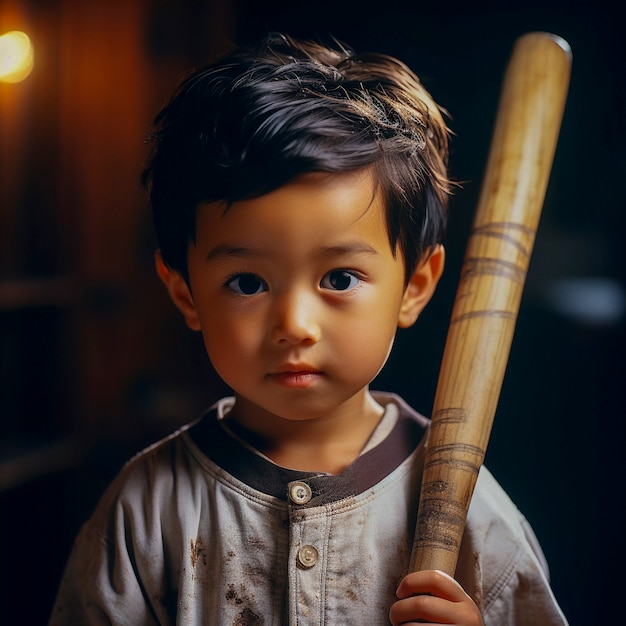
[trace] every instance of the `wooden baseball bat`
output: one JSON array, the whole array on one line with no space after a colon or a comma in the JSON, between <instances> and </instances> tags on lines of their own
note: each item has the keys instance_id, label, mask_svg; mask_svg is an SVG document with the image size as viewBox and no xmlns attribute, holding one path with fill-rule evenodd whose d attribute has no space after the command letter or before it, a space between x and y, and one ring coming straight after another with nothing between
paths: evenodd
<instances>
[{"instance_id":1,"label":"wooden baseball bat","mask_svg":"<svg viewBox=\"0 0 626 626\"><path fill-rule=\"evenodd\" d=\"M469 505L488 442L509 354L520 302L562 120L571 69L571 51L565 40L547 33L533 32L522 36L516 41L506 70L486 169L462 268L444 351L432 412L432 424L429 431L411 566L411 571L438 569L454 576Z\"/></svg>"}]
</instances>

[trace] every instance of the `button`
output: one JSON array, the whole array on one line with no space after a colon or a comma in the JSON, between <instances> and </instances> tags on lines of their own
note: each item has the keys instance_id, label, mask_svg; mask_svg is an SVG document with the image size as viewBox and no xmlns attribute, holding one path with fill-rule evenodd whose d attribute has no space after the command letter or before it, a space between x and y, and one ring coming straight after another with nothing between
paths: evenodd
<instances>
[{"instance_id":1,"label":"button","mask_svg":"<svg viewBox=\"0 0 626 626\"><path fill-rule=\"evenodd\" d=\"M299 564L303 567L307 569L313 567L317 563L319 556L317 549L311 545L305 545L298 550L297 559Z\"/></svg>"},{"instance_id":2,"label":"button","mask_svg":"<svg viewBox=\"0 0 626 626\"><path fill-rule=\"evenodd\" d=\"M312 491L308 484L298 481L294 481L296 482L291 483L289 489L289 496L293 503L301 505L308 503L311 499L312 495Z\"/></svg>"}]
</instances>

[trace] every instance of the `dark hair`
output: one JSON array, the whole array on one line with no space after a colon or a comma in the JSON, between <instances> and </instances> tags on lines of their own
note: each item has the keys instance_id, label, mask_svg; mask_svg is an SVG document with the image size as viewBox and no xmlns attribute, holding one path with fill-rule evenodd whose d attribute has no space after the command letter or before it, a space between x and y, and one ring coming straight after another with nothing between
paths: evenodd
<instances>
[{"instance_id":1,"label":"dark hair","mask_svg":"<svg viewBox=\"0 0 626 626\"><path fill-rule=\"evenodd\" d=\"M298 41L285 35L275 34L267 36L258 46L242 48L228 54L185 79L155 120L151 154L143 173L143 183L149 191L159 247L166 264L187 277L187 252L190 241L195 241L196 209L201 202L225 201L227 205L275 190L300 174L313 171L344 172L370 165L385 202L389 239L394 254L399 245L403 255L408 279L424 254L441 241L445 231L450 183L447 174L448 131L441 111L415 75L403 62L383 54L356 54L338 43L330 47L308 41Z\"/></svg>"}]
</instances>

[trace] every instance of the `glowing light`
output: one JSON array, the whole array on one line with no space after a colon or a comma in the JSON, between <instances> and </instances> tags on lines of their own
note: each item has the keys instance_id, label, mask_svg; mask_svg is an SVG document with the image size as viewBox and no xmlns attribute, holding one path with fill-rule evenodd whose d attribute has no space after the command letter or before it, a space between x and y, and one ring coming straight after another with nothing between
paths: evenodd
<instances>
[{"instance_id":1,"label":"glowing light","mask_svg":"<svg viewBox=\"0 0 626 626\"><path fill-rule=\"evenodd\" d=\"M569 278L555 281L550 287L548 294L548 301L554 310L579 322L594 325L607 325L614 324L620 321L626 312L626 293L618 282L607 278Z\"/></svg>"},{"instance_id":2,"label":"glowing light","mask_svg":"<svg viewBox=\"0 0 626 626\"><path fill-rule=\"evenodd\" d=\"M20 31L12 31L0 36L0 81L10 83L16 83L25 79L30 73L33 67L34 55L32 44L28 36L24 33Z\"/></svg>"}]
</instances>

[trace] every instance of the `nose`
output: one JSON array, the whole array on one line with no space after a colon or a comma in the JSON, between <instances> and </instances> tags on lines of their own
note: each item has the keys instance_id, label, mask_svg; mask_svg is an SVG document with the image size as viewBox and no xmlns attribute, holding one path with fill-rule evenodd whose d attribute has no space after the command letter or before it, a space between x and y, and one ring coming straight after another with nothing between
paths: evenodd
<instances>
[{"instance_id":1,"label":"nose","mask_svg":"<svg viewBox=\"0 0 626 626\"><path fill-rule=\"evenodd\" d=\"M275 301L271 335L274 342L287 345L312 344L317 343L321 336L321 332L318 307L312 294L308 294L301 291L295 291L284 294Z\"/></svg>"}]
</instances>

